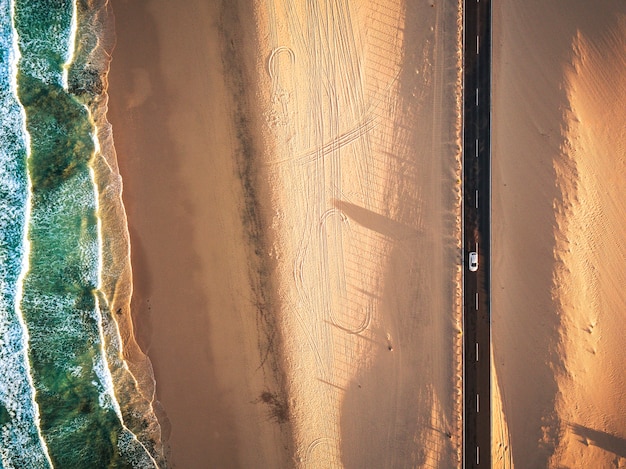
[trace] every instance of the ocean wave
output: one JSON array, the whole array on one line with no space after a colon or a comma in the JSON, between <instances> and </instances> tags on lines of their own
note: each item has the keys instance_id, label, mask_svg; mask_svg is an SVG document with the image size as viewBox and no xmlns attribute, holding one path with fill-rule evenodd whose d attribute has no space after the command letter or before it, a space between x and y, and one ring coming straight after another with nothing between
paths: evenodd
<instances>
[{"instance_id":1,"label":"ocean wave","mask_svg":"<svg viewBox=\"0 0 626 469\"><path fill-rule=\"evenodd\" d=\"M37 79L46 84L63 86L64 69L73 52L73 43L72 38L75 6L73 0L62 0L55 2L46 2L44 6L39 2L14 0L14 22L19 30L18 43L20 50L24 51L20 66L20 71Z\"/></svg>"},{"instance_id":2,"label":"ocean wave","mask_svg":"<svg viewBox=\"0 0 626 469\"><path fill-rule=\"evenodd\" d=\"M25 128L23 111L17 99L16 86L16 64L19 57L12 21L12 3L7 0L0 0L0 53L2 57L0 69L0 181L0 410L0 457L4 468L38 467L50 467L50 462L45 444L40 434L38 409L34 399L34 389L29 372L30 368L27 352L27 335L19 308L21 296L21 278L27 250L25 236L25 225L28 208L28 180L26 172L26 162L28 139Z\"/></svg>"},{"instance_id":3,"label":"ocean wave","mask_svg":"<svg viewBox=\"0 0 626 469\"><path fill-rule=\"evenodd\" d=\"M152 409L131 396L139 389L121 355L121 339L103 288L104 253L99 186L92 163L101 157L93 110L100 112L98 93L104 89L80 82L83 77L93 77L94 65L88 61L92 50L83 50L86 43L99 48L98 31L88 29L97 23L98 12L93 9L106 7L67 0L42 5L26 0L0 0L0 30L3 60L0 69L0 239L0 452L1 467L158 467L155 457L160 459ZM153 428L148 434L135 430L143 426ZM79 24L81 19L92 21L86 29ZM124 392L122 407L115 393Z\"/></svg>"}]
</instances>

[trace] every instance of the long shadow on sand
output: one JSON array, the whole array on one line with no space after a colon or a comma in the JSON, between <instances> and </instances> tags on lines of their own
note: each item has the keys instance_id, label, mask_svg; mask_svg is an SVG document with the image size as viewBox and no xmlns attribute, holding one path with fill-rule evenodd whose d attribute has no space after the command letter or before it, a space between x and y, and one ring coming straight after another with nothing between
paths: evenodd
<instances>
[{"instance_id":1,"label":"long shadow on sand","mask_svg":"<svg viewBox=\"0 0 626 469\"><path fill-rule=\"evenodd\" d=\"M592 429L578 424L572 423L567 426L577 435L581 437L581 442L586 445L596 446L612 453L619 457L626 458L626 439L609 434L605 432Z\"/></svg>"},{"instance_id":2,"label":"long shadow on sand","mask_svg":"<svg viewBox=\"0 0 626 469\"><path fill-rule=\"evenodd\" d=\"M431 27L442 22L438 14L448 15L442 23L455 25L455 11L448 6L439 12L426 3L409 2L401 13L404 39L397 94L392 95L399 112L393 120L392 130L378 142L383 151L375 154L374 166L389 168L389 175L376 203L385 211L381 213L344 201L334 201L335 205L352 221L372 231L372 244L360 246L367 258L367 250L379 250L381 237L391 246L378 290L367 292L375 300L378 319L371 333L376 342L372 345L373 359L359 370L356 377L345 390L341 407L342 463L347 469L405 467L456 467L457 422L455 410L455 356L461 352L455 348L458 332L455 328L455 261L457 249L455 238L455 175L457 150L451 137L454 133L454 56L441 57L437 52L449 47L451 43L439 44ZM455 40L452 28L437 38L447 41ZM389 38L378 52L381 56L390 55L385 44L395 44ZM388 31L392 25L383 25L379 30ZM439 141L438 135L445 136L446 141Z\"/></svg>"}]
</instances>

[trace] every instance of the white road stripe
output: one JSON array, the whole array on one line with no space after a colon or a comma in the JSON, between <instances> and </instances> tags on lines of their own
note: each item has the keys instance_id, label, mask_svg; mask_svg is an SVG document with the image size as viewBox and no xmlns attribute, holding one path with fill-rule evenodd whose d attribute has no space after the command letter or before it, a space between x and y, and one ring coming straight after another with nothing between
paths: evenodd
<instances>
[{"instance_id":1,"label":"white road stripe","mask_svg":"<svg viewBox=\"0 0 626 469\"><path fill-rule=\"evenodd\" d=\"M476 38L476 42L477 56L479 53L479 36L477 36Z\"/></svg>"},{"instance_id":2,"label":"white road stripe","mask_svg":"<svg viewBox=\"0 0 626 469\"><path fill-rule=\"evenodd\" d=\"M475 98L476 106L480 105L479 104L479 90L480 89L476 88L476 100Z\"/></svg>"},{"instance_id":3,"label":"white road stripe","mask_svg":"<svg viewBox=\"0 0 626 469\"><path fill-rule=\"evenodd\" d=\"M475 308L478 312L479 308L479 296L478 292L476 292L475 297Z\"/></svg>"},{"instance_id":4,"label":"white road stripe","mask_svg":"<svg viewBox=\"0 0 626 469\"><path fill-rule=\"evenodd\" d=\"M476 396L476 412L478 413L480 412L479 395L478 393Z\"/></svg>"},{"instance_id":5,"label":"white road stripe","mask_svg":"<svg viewBox=\"0 0 626 469\"><path fill-rule=\"evenodd\" d=\"M475 144L475 156L478 157L479 149L479 143L478 139L476 139Z\"/></svg>"},{"instance_id":6,"label":"white road stripe","mask_svg":"<svg viewBox=\"0 0 626 469\"><path fill-rule=\"evenodd\" d=\"M476 354L475 357L477 363L479 360L479 345L477 342L475 345L476 350Z\"/></svg>"},{"instance_id":7,"label":"white road stripe","mask_svg":"<svg viewBox=\"0 0 626 469\"><path fill-rule=\"evenodd\" d=\"M477 446L476 449L476 464L479 465L480 463L480 459L479 446Z\"/></svg>"},{"instance_id":8,"label":"white road stripe","mask_svg":"<svg viewBox=\"0 0 626 469\"><path fill-rule=\"evenodd\" d=\"M476 190L475 203L475 207L478 208L479 208L478 195L478 190Z\"/></svg>"}]
</instances>

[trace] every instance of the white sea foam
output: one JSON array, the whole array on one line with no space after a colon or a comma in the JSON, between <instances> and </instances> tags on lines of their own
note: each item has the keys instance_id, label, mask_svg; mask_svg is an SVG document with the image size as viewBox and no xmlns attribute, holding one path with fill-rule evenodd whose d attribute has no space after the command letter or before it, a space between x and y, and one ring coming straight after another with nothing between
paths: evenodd
<instances>
[{"instance_id":1,"label":"white sea foam","mask_svg":"<svg viewBox=\"0 0 626 469\"><path fill-rule=\"evenodd\" d=\"M103 319L100 310L100 300L99 295L95 295L95 309L94 314L97 322L99 337L99 352L94 358L94 370L98 377L104 388L100 390L100 405L104 408L113 408L123 426L123 418L118 401L115 396L112 376L106 360L105 339L103 327ZM99 203L98 190L96 182L94 169L90 165L89 170L89 177L92 188L93 206L95 212L96 218L97 235L95 248L92 252L97 267L95 271L95 277L96 287L99 292L102 287L102 280L103 258L102 251L103 247L102 230L102 224L99 211L100 210ZM99 143L97 137L97 133L89 110L85 105L85 109L89 116L94 128L92 136L95 151L99 150Z\"/></svg>"},{"instance_id":2,"label":"white sea foam","mask_svg":"<svg viewBox=\"0 0 626 469\"><path fill-rule=\"evenodd\" d=\"M134 434L124 427L126 429L118 436L118 448L122 456L135 468L153 468L158 469L158 465L143 445L139 442Z\"/></svg>"},{"instance_id":3,"label":"white sea foam","mask_svg":"<svg viewBox=\"0 0 626 469\"><path fill-rule=\"evenodd\" d=\"M8 415L8 422L0 427L0 456L3 468L22 467L27 464L31 467L53 467L40 429L38 407L35 400L35 390L30 373L30 366L28 354L28 334L20 307L23 290L23 280L28 268L29 243L27 233L27 226L30 215L30 182L26 174L19 174L20 168L24 168L19 159L27 157L30 143L25 124L25 113L19 102L17 94L17 63L20 57L17 41L17 36L13 21L15 9L14 1L0 0L1 29L0 36L2 50L7 54L3 63L9 65L1 71L2 88L10 88L11 94L3 94L0 106L0 185L4 191L0 201L0 279L0 399ZM11 244L10 233L16 234L16 227L23 235L20 243ZM11 267L20 269L17 278L8 271ZM16 226L21 220L22 226Z\"/></svg>"},{"instance_id":4,"label":"white sea foam","mask_svg":"<svg viewBox=\"0 0 626 469\"><path fill-rule=\"evenodd\" d=\"M67 49L66 60L63 66L62 79L62 85L64 89L68 90L68 77L69 69L74 59L75 47L76 36L77 32L77 0L72 0L72 15L70 27L70 33L68 39L68 45Z\"/></svg>"},{"instance_id":5,"label":"white sea foam","mask_svg":"<svg viewBox=\"0 0 626 469\"><path fill-rule=\"evenodd\" d=\"M20 66L23 72L47 84L53 84L67 89L67 69L73 60L74 48L74 40L77 27L76 0L73 0L72 7L73 12L68 28L62 28L63 20L63 12L58 8L48 8L45 13L51 18L48 29L44 30L26 30L17 38L22 49L30 51L28 55L24 54ZM14 13L16 12L15 4L19 2L18 12L23 17L37 16L42 13L37 10L43 8L34 2L11 0ZM60 63L50 60L50 51L66 62ZM62 69L59 74L59 65Z\"/></svg>"}]
</instances>

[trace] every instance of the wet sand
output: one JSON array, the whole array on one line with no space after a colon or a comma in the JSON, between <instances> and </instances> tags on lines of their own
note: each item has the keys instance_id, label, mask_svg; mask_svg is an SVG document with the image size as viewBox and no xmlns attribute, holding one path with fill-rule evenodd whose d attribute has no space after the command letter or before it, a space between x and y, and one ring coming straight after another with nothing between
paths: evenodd
<instances>
[{"instance_id":1,"label":"wet sand","mask_svg":"<svg viewBox=\"0 0 626 469\"><path fill-rule=\"evenodd\" d=\"M130 229L134 288L132 309L138 343L153 362L161 421L172 467L453 467L459 464L461 438L460 241L460 96L459 5L455 2L325 2L299 6L285 2L186 2L184 10L165 0L146 3L112 0L118 41L111 66L109 119L112 123Z\"/></svg>"},{"instance_id":2,"label":"wet sand","mask_svg":"<svg viewBox=\"0 0 626 469\"><path fill-rule=\"evenodd\" d=\"M625 254L624 195L626 175L623 104L626 100L625 80L626 12L623 2L507 2L494 6L493 207L493 316L494 380L499 384L501 412L494 416L494 450L500 459L499 467L607 467L622 464L626 455L626 397L624 393L624 348L620 339L624 334L626 299L622 286L626 277Z\"/></svg>"}]
</instances>

